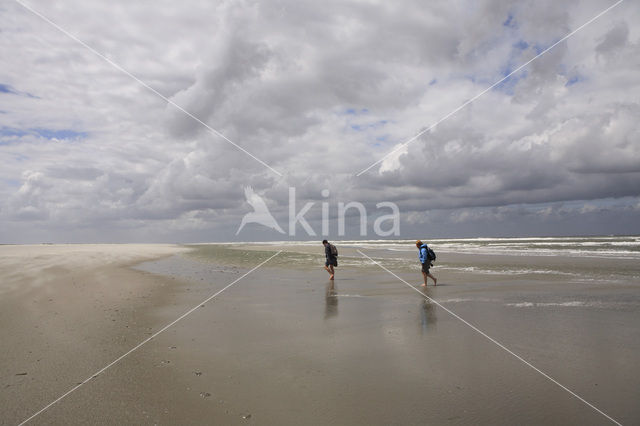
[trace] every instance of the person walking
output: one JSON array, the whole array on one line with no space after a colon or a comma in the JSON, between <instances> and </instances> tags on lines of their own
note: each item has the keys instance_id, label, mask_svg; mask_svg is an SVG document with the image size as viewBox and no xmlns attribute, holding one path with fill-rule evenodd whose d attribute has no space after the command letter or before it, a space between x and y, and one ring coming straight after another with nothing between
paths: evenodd
<instances>
[{"instance_id":1,"label":"person walking","mask_svg":"<svg viewBox=\"0 0 640 426\"><path fill-rule=\"evenodd\" d=\"M437 284L437 278L429 272L429 268L432 266L430 257L429 256L429 250L427 244L423 244L421 240L416 240L416 246L419 251L419 259L422 265L422 274L424 283L420 286L425 287L427 286L428 276L433 280L435 287Z\"/></svg>"},{"instance_id":2,"label":"person walking","mask_svg":"<svg viewBox=\"0 0 640 426\"><path fill-rule=\"evenodd\" d=\"M334 280L335 271L334 268L338 266L337 257L337 250L334 245L330 244L326 239L321 242L325 248L325 254L326 260L324 269L330 274L329 280Z\"/></svg>"}]
</instances>

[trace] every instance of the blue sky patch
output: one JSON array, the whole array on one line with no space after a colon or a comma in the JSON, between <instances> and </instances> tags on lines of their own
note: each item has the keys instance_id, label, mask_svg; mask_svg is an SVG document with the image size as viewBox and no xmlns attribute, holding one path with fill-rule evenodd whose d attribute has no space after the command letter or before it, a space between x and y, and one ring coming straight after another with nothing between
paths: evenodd
<instances>
[{"instance_id":1,"label":"blue sky patch","mask_svg":"<svg viewBox=\"0 0 640 426\"><path fill-rule=\"evenodd\" d=\"M502 25L509 28L517 28L517 24L515 19L513 15L511 14L510 13L507 17L507 18L503 23Z\"/></svg>"},{"instance_id":2,"label":"blue sky patch","mask_svg":"<svg viewBox=\"0 0 640 426\"><path fill-rule=\"evenodd\" d=\"M0 83L0 93L4 93L17 94L14 89L10 86L5 84Z\"/></svg>"},{"instance_id":3,"label":"blue sky patch","mask_svg":"<svg viewBox=\"0 0 640 426\"><path fill-rule=\"evenodd\" d=\"M30 135L34 135L38 137L53 140L53 139L60 140L72 140L83 139L88 136L88 132L80 132L69 129L64 129L58 130L41 128L21 129L6 127L0 127L0 138L20 137Z\"/></svg>"},{"instance_id":4,"label":"blue sky patch","mask_svg":"<svg viewBox=\"0 0 640 426\"><path fill-rule=\"evenodd\" d=\"M7 127L3 127L1 128L0 129L0 137L20 137L28 134L28 132L19 129L15 129Z\"/></svg>"},{"instance_id":5,"label":"blue sky patch","mask_svg":"<svg viewBox=\"0 0 640 426\"><path fill-rule=\"evenodd\" d=\"M513 47L519 50L526 50L529 46L529 45L526 41L522 40L519 40L517 43L513 44Z\"/></svg>"},{"instance_id":6,"label":"blue sky patch","mask_svg":"<svg viewBox=\"0 0 640 426\"><path fill-rule=\"evenodd\" d=\"M353 108L348 108L350 109L346 109L344 112L345 115L355 115L353 116L361 115L369 113L369 110L366 108L357 109Z\"/></svg>"},{"instance_id":7,"label":"blue sky patch","mask_svg":"<svg viewBox=\"0 0 640 426\"><path fill-rule=\"evenodd\" d=\"M586 79L582 76L577 74L569 78L569 79L565 85L565 87L568 87L583 81Z\"/></svg>"},{"instance_id":8,"label":"blue sky patch","mask_svg":"<svg viewBox=\"0 0 640 426\"><path fill-rule=\"evenodd\" d=\"M390 135L388 134L383 134L385 135L377 136L375 139L375 143L374 141L371 146L378 147L386 146L390 140Z\"/></svg>"},{"instance_id":9,"label":"blue sky patch","mask_svg":"<svg viewBox=\"0 0 640 426\"><path fill-rule=\"evenodd\" d=\"M32 98L36 98L38 99L40 98L27 92L24 92L17 90L10 85L2 83L0 83L0 93L13 94L13 95L24 96Z\"/></svg>"},{"instance_id":10,"label":"blue sky patch","mask_svg":"<svg viewBox=\"0 0 640 426\"><path fill-rule=\"evenodd\" d=\"M39 136L47 139L70 140L82 139L86 138L88 134L85 132L78 132L73 130L67 129L57 130L47 129L43 129L33 129Z\"/></svg>"},{"instance_id":11,"label":"blue sky patch","mask_svg":"<svg viewBox=\"0 0 640 426\"><path fill-rule=\"evenodd\" d=\"M505 93L509 95L513 95L515 91L515 87L519 81L527 77L527 70L522 70L517 72L495 86L494 90L500 91ZM502 74L503 77L507 76L512 70L507 68Z\"/></svg>"},{"instance_id":12,"label":"blue sky patch","mask_svg":"<svg viewBox=\"0 0 640 426\"><path fill-rule=\"evenodd\" d=\"M560 40L560 38L559 38L552 40L549 44L545 45L543 45L536 43L533 46L534 49L537 55L541 54L544 51L548 49Z\"/></svg>"},{"instance_id":13,"label":"blue sky patch","mask_svg":"<svg viewBox=\"0 0 640 426\"><path fill-rule=\"evenodd\" d=\"M376 129L384 126L390 121L386 120L380 120L375 122L360 124L351 124L350 127L353 130L359 131L363 131L369 129Z\"/></svg>"},{"instance_id":14,"label":"blue sky patch","mask_svg":"<svg viewBox=\"0 0 640 426\"><path fill-rule=\"evenodd\" d=\"M516 43L512 44L512 50L507 63L500 72L502 78L510 76L495 86L494 90L501 91L509 95L513 95L517 83L528 76L528 73L526 69L521 70L513 75L510 75L519 65L521 54L522 52L530 47L530 44L524 40L520 39Z\"/></svg>"}]
</instances>

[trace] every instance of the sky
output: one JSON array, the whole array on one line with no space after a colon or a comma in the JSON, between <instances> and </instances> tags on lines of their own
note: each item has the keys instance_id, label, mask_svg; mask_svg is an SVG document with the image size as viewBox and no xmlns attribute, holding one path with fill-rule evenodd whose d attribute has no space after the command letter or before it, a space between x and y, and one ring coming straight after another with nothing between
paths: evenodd
<instances>
[{"instance_id":1,"label":"sky","mask_svg":"<svg viewBox=\"0 0 640 426\"><path fill-rule=\"evenodd\" d=\"M640 234L640 3L626 0L537 58L539 54L616 2L608 0L528 1L326 1L273 0L257 1L109 1L0 0L0 243L81 242L198 242L341 238L376 238L374 219L391 212L378 203L394 203L398 208L398 232L385 238L422 238ZM283 232L252 222L237 232L243 217L254 210L246 195L248 186L262 200ZM358 210L346 210L344 236L339 231L340 203L360 202L367 214L366 236L361 234ZM303 216L313 233L288 220L311 202ZM489 90L484 91L533 58L530 63ZM328 220L325 234L320 223L324 214Z\"/></svg>"}]
</instances>

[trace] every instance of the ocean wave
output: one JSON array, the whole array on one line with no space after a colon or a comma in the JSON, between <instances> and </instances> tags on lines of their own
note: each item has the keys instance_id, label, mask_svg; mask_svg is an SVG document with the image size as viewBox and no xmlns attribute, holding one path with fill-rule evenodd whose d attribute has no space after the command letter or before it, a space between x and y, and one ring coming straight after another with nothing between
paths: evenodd
<instances>
[{"instance_id":1,"label":"ocean wave","mask_svg":"<svg viewBox=\"0 0 640 426\"><path fill-rule=\"evenodd\" d=\"M327 297L349 298L363 298L368 296L366 296L355 294L332 294Z\"/></svg>"},{"instance_id":2,"label":"ocean wave","mask_svg":"<svg viewBox=\"0 0 640 426\"><path fill-rule=\"evenodd\" d=\"M614 302L592 301L568 301L566 302L530 302L508 303L504 305L506 306L519 308L542 307L540 308L549 307L558 307L579 308L583 307L590 308L618 308L638 305L637 303L629 302Z\"/></svg>"},{"instance_id":3,"label":"ocean wave","mask_svg":"<svg viewBox=\"0 0 640 426\"><path fill-rule=\"evenodd\" d=\"M640 258L640 237L634 236L618 236L616 237L567 237L493 238L451 239L434 239L426 240L436 252L451 253L522 256L556 256L625 258ZM377 250L385 250L393 252L415 252L414 240L375 240L357 241L349 240L340 242L341 245L362 249Z\"/></svg>"},{"instance_id":4,"label":"ocean wave","mask_svg":"<svg viewBox=\"0 0 640 426\"><path fill-rule=\"evenodd\" d=\"M458 298L451 298L447 299L437 300L438 303L446 304L451 303L476 302L490 303L493 302L499 302L499 300L488 298L474 298L464 297L460 297Z\"/></svg>"},{"instance_id":5,"label":"ocean wave","mask_svg":"<svg viewBox=\"0 0 640 426\"><path fill-rule=\"evenodd\" d=\"M547 269L516 268L504 268L490 269L473 266L468 266L464 267L458 266L450 266L443 264L438 266L438 270L454 271L459 272L468 272L477 274L496 275L523 275L536 274L551 275L574 276L580 276L580 274L555 270Z\"/></svg>"},{"instance_id":6,"label":"ocean wave","mask_svg":"<svg viewBox=\"0 0 640 426\"><path fill-rule=\"evenodd\" d=\"M599 257L627 259L640 259L640 236L600 236L598 237L540 237L504 238L424 239L436 252L449 253L491 255L514 256L555 256L586 257L590 258ZM402 239L386 240L335 240L335 244L341 247L368 250L382 250L406 253L415 252L415 240ZM218 243L234 245L255 245L295 247L319 246L318 240L311 241L282 241L231 243Z\"/></svg>"}]
</instances>

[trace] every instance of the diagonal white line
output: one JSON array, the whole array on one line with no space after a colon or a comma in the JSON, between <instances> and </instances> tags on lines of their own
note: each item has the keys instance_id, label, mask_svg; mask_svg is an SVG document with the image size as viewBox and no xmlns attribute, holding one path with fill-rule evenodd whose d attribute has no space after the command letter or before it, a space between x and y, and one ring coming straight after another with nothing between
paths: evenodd
<instances>
[{"instance_id":1,"label":"diagonal white line","mask_svg":"<svg viewBox=\"0 0 640 426\"><path fill-rule=\"evenodd\" d=\"M282 253L282 249L235 280L223 288L195 306L191 309L137 345L104 367L99 370L83 381L75 386L65 393L20 423L19 426L22 426L57 403L76 390L93 379L97 377L106 370L117 363L172 326L195 311L202 305L208 302L241 280L248 275L268 262L275 257Z\"/></svg>"},{"instance_id":2,"label":"diagonal white line","mask_svg":"<svg viewBox=\"0 0 640 426\"><path fill-rule=\"evenodd\" d=\"M26 4L21 0L13 0L18 4L55 28L59 31L84 47L94 54L102 59L121 72L125 74L156 95L194 120L203 126L211 133L223 139L282 178L282 174L260 159L255 156L244 148L233 141L217 130L207 124L193 114L163 95L155 89L130 72L101 53L96 50L83 41L60 26L42 14Z\"/></svg>"},{"instance_id":3,"label":"diagonal white line","mask_svg":"<svg viewBox=\"0 0 640 426\"><path fill-rule=\"evenodd\" d=\"M568 34L541 52L537 55L514 70L507 75L456 108L423 130L419 132L395 148L380 159L355 175L359 176L366 172L383 161L391 155L399 151L425 133L429 131L458 112L513 75L528 65L532 62L551 50L559 44L566 40L599 18L624 1L625 0L618 0L616 3L610 6Z\"/></svg>"},{"instance_id":4,"label":"diagonal white line","mask_svg":"<svg viewBox=\"0 0 640 426\"><path fill-rule=\"evenodd\" d=\"M505 351L555 384L605 417L612 422L620 426L621 424L610 416L553 378L526 360L509 349L501 343L484 332L458 315L421 291L370 257L359 250L357 252L402 282L428 300L444 310L460 321L492 342Z\"/></svg>"}]
</instances>

